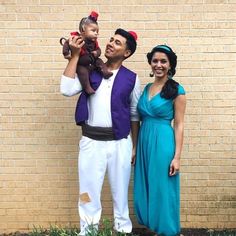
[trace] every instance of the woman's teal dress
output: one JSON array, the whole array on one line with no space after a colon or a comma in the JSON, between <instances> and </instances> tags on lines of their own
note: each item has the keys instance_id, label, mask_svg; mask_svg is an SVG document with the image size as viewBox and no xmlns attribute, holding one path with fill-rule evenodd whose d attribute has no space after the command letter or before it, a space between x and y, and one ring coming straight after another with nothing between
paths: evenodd
<instances>
[{"instance_id":1,"label":"woman's teal dress","mask_svg":"<svg viewBox=\"0 0 236 236\"><path fill-rule=\"evenodd\" d=\"M134 175L134 207L138 222L159 234L167 236L174 236L180 234L180 193L179 174L171 177L169 175L169 168L175 152L175 142L174 131L171 125L171 122L174 117L174 111L173 100L162 98L159 93L149 100L149 89L152 84L148 84L145 88L140 98L138 105L138 109L141 117L142 123L140 128L137 148L136 161ZM186 94L183 88L180 84L178 87L178 94Z\"/></svg>"}]
</instances>

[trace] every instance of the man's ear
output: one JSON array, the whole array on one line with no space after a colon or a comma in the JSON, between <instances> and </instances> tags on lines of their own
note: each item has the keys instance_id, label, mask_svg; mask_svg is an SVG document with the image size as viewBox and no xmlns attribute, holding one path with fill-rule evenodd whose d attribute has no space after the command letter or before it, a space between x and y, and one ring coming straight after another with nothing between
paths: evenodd
<instances>
[{"instance_id":1,"label":"man's ear","mask_svg":"<svg viewBox=\"0 0 236 236\"><path fill-rule=\"evenodd\" d=\"M125 52L124 57L127 58L131 55L131 50L127 49Z\"/></svg>"}]
</instances>

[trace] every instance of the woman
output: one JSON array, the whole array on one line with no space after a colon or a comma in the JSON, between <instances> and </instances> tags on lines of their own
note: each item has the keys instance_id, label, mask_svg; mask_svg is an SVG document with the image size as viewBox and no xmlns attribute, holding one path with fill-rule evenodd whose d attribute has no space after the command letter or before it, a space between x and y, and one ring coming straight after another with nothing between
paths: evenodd
<instances>
[{"instance_id":1,"label":"woman","mask_svg":"<svg viewBox=\"0 0 236 236\"><path fill-rule=\"evenodd\" d=\"M182 86L172 79L174 75L177 62L177 57L170 47L163 45L159 45L153 48L151 52L146 55L152 71L151 76L155 78L154 82L147 85L144 90L138 104L138 108L142 121L140 129L137 149L134 178L134 206L136 215L139 223L154 231L159 235L172 236L180 235L180 191L179 180L180 158L183 142L184 116L186 104L185 92ZM173 127L172 129L171 122L174 118Z\"/></svg>"}]
</instances>

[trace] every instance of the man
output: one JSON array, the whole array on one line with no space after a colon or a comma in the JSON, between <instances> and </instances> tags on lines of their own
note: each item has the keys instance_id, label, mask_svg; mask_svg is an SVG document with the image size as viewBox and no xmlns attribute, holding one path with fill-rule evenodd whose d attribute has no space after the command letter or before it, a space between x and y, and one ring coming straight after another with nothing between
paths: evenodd
<instances>
[{"instance_id":1,"label":"man","mask_svg":"<svg viewBox=\"0 0 236 236\"><path fill-rule=\"evenodd\" d=\"M137 104L140 93L140 88L139 81L135 73L122 66L123 61L135 52L137 36L133 31L128 32L122 29L117 29L114 35L106 45L105 56L107 60L106 64L108 68L113 74L109 79L104 79L99 72L92 72L90 76L90 83L94 90L96 90L95 94L88 96L83 90L76 106L75 119L77 124L82 126L82 137L79 145L80 149L79 156L79 176L80 194L78 207L79 209L81 235L85 235L89 225L94 225L96 228L100 219L102 210L100 198L105 174L107 170L113 201L114 225L114 229L119 232L131 233L132 229L132 224L129 217L128 200L128 190L131 168L131 164L134 160L135 156L136 143L139 124L139 119L137 111ZM72 56L66 67L61 79L61 93L67 96L72 96L81 92L82 88L76 74L76 66L79 59L80 50L84 43L77 36L69 39ZM132 139L129 135L131 129Z\"/></svg>"}]
</instances>

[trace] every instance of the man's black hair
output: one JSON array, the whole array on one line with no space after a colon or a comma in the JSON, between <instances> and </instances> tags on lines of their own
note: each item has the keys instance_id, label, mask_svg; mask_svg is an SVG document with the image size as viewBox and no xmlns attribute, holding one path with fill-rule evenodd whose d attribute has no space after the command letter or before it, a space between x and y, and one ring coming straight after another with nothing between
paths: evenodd
<instances>
[{"instance_id":1,"label":"man's black hair","mask_svg":"<svg viewBox=\"0 0 236 236\"><path fill-rule=\"evenodd\" d=\"M136 51L137 43L133 35L131 34L127 31L123 29L119 28L115 31L115 34L118 34L124 37L124 39L125 37L127 41L126 42L128 48L131 52L132 53L128 56L130 56Z\"/></svg>"}]
</instances>

